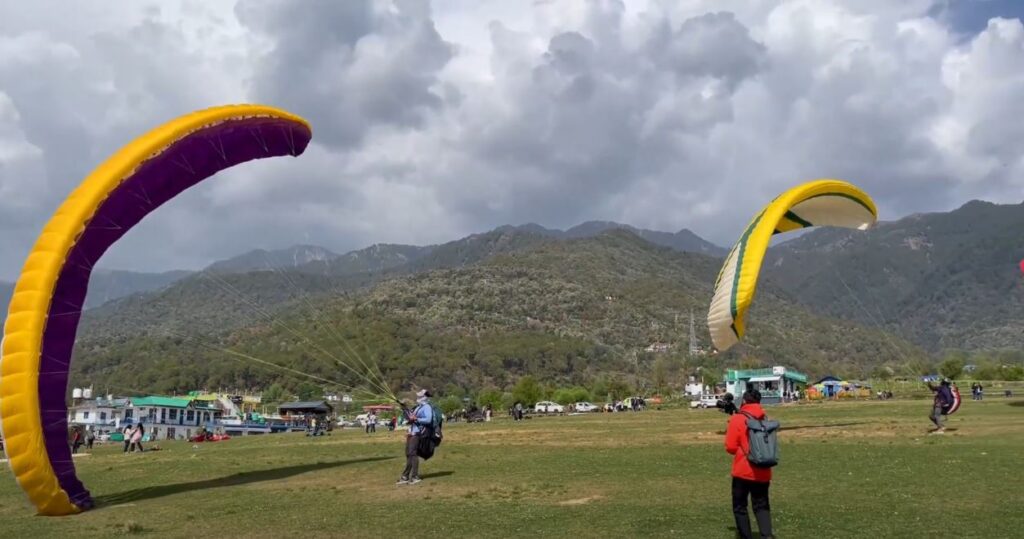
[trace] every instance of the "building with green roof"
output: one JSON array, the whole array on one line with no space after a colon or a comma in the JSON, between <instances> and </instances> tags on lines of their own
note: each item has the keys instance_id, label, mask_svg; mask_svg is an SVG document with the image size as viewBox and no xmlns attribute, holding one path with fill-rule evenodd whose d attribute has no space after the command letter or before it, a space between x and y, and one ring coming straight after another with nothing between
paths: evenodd
<instances>
[{"instance_id":1,"label":"building with green roof","mask_svg":"<svg viewBox=\"0 0 1024 539\"><path fill-rule=\"evenodd\" d=\"M133 424L142 423L150 440L171 439L189 439L201 429L215 430L220 427L224 409L218 401L201 401L191 397L146 396L129 398L125 412L125 424Z\"/></svg>"},{"instance_id":2,"label":"building with green roof","mask_svg":"<svg viewBox=\"0 0 1024 539\"><path fill-rule=\"evenodd\" d=\"M806 388L808 381L807 375L782 366L775 366L770 368L737 370L727 370L725 376L726 390L734 395L739 403L739 396L750 388L757 389L761 394L763 404L774 404L791 401Z\"/></svg>"},{"instance_id":3,"label":"building with green roof","mask_svg":"<svg viewBox=\"0 0 1024 539\"><path fill-rule=\"evenodd\" d=\"M132 406L138 407L143 406L151 406L173 408L184 409L189 407L193 400L191 398L151 396L133 398L129 399Z\"/></svg>"}]
</instances>

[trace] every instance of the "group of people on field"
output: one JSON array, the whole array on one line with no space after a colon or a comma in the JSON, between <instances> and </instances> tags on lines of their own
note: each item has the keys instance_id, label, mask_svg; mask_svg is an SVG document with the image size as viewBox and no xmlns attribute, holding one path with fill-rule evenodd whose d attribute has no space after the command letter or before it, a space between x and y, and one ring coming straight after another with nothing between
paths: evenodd
<instances>
[{"instance_id":1,"label":"group of people on field","mask_svg":"<svg viewBox=\"0 0 1024 539\"><path fill-rule=\"evenodd\" d=\"M768 420L761 403L761 393L756 389L749 389L742 394L740 406L719 407L730 416L725 435L724 445L727 453L733 456L731 475L732 506L737 536L744 538L754 537L749 512L752 507L760 538L773 537L769 491L772 479L772 467L777 464L776 433L779 428L778 422ZM419 466L424 438L434 436L436 411L430 403L430 391L422 390L417 393L416 408L403 407L403 413L409 426L405 445L406 465L397 483L402 486L421 482ZM944 379L937 387L929 383L928 387L935 393L930 418L936 426L933 432L944 433L944 419L955 402L950 380ZM513 407L512 419L518 419L515 408ZM981 390L972 388L972 394Z\"/></svg>"},{"instance_id":2,"label":"group of people on field","mask_svg":"<svg viewBox=\"0 0 1024 539\"><path fill-rule=\"evenodd\" d=\"M752 389L743 394L741 406L730 419L725 440L726 451L733 455L732 476L732 488L733 510L738 534L742 537L751 537L751 525L748 513L748 500L751 500L761 537L772 537L769 497L768 493L772 472L771 467L756 466L748 457L751 452L747 421L763 422L767 417L760 404L761 396L759 391ZM435 414L439 413L430 403L430 391L423 389L417 393L416 407L412 408L404 406L402 411L408 425L405 443L406 464L397 482L398 485L412 485L422 482L419 467L424 438L438 436ZM513 419L518 419L517 414L513 414Z\"/></svg>"},{"instance_id":3,"label":"group of people on field","mask_svg":"<svg viewBox=\"0 0 1024 539\"><path fill-rule=\"evenodd\" d=\"M72 454L78 454L80 448L84 445L88 450L92 450L96 438L95 433L91 427L84 429L78 425L72 428L70 436L70 443L72 450Z\"/></svg>"},{"instance_id":4,"label":"group of people on field","mask_svg":"<svg viewBox=\"0 0 1024 539\"><path fill-rule=\"evenodd\" d=\"M135 452L136 448L140 452L144 451L142 443L143 438L145 435L145 427L141 422L135 425L130 425L123 428L124 441L123 453Z\"/></svg>"}]
</instances>

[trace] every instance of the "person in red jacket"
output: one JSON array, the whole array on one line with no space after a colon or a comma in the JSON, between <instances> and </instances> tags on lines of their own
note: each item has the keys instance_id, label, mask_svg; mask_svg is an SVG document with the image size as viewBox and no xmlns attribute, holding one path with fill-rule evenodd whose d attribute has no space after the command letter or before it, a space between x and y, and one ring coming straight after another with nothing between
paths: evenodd
<instances>
[{"instance_id":1,"label":"person in red jacket","mask_svg":"<svg viewBox=\"0 0 1024 539\"><path fill-rule=\"evenodd\" d=\"M734 455L732 470L732 491L733 511L738 535L744 539L753 537L748 512L748 497L751 499L761 538L772 537L769 497L768 493L772 474L771 468L753 467L746 457L749 450L749 443L747 427L747 414L757 419L765 419L765 413L760 404L761 396L759 390L751 389L743 393L740 411L730 417L725 439L725 448L728 453Z\"/></svg>"}]
</instances>

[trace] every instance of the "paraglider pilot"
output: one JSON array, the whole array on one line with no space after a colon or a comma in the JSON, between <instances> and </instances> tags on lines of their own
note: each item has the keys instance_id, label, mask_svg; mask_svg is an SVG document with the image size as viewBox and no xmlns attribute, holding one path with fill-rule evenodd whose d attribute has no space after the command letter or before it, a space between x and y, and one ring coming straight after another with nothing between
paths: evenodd
<instances>
[{"instance_id":1,"label":"paraglider pilot","mask_svg":"<svg viewBox=\"0 0 1024 539\"><path fill-rule=\"evenodd\" d=\"M734 414L738 411L735 405L734 400L734 396L730 393L725 393L721 399L716 401L716 408L720 408L723 413L725 413L730 416Z\"/></svg>"},{"instance_id":2,"label":"paraglider pilot","mask_svg":"<svg viewBox=\"0 0 1024 539\"><path fill-rule=\"evenodd\" d=\"M936 429L931 432L938 434L944 433L943 416L949 409L953 405L954 399L950 385L950 379L944 378L939 386L935 386L929 382L927 385L930 390L935 393L931 415L929 417L932 422L936 425Z\"/></svg>"},{"instance_id":3,"label":"paraglider pilot","mask_svg":"<svg viewBox=\"0 0 1024 539\"><path fill-rule=\"evenodd\" d=\"M421 480L419 476L419 459L418 450L421 436L425 435L428 428L432 425L434 412L429 400L431 393L424 388L417 393L417 405L415 409L410 411L408 407L402 406L408 424L410 425L405 444L406 466L400 478L397 482L398 485L419 483Z\"/></svg>"}]
</instances>

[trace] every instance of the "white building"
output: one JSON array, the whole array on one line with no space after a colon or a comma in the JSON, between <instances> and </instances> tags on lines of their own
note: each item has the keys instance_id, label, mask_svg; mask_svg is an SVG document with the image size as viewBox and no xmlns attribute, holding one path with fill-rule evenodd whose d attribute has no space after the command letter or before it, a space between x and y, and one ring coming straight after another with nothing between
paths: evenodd
<instances>
[{"instance_id":1,"label":"white building","mask_svg":"<svg viewBox=\"0 0 1024 539\"><path fill-rule=\"evenodd\" d=\"M651 353L664 353L669 351L672 347L670 344L655 342L646 347L644 351Z\"/></svg>"},{"instance_id":2,"label":"white building","mask_svg":"<svg viewBox=\"0 0 1024 539\"><path fill-rule=\"evenodd\" d=\"M210 430L219 429L223 410L222 405L216 401L205 401L192 398L150 396L146 397L129 399L129 405L125 412L125 422L142 423L149 439L187 439L198 433L200 426Z\"/></svg>"},{"instance_id":3,"label":"white building","mask_svg":"<svg viewBox=\"0 0 1024 539\"><path fill-rule=\"evenodd\" d=\"M685 386L684 391L685 396L698 397L704 394L713 393L712 388L704 384L700 381L694 381L692 376L691 379Z\"/></svg>"},{"instance_id":4,"label":"white building","mask_svg":"<svg viewBox=\"0 0 1024 539\"><path fill-rule=\"evenodd\" d=\"M121 427L128 399L115 399L110 396L106 397L88 401L83 401L69 410L69 423L86 427L92 430L97 434L106 434L116 431Z\"/></svg>"},{"instance_id":5,"label":"white building","mask_svg":"<svg viewBox=\"0 0 1024 539\"><path fill-rule=\"evenodd\" d=\"M91 428L99 435L122 431L126 426L135 425L141 422L144 426L147 439L152 440L175 439L187 439L198 433L200 426L213 431L221 427L223 408L220 402L215 400L209 401L191 398L151 396L120 399L107 398L81 402L69 411L69 423Z\"/></svg>"}]
</instances>

